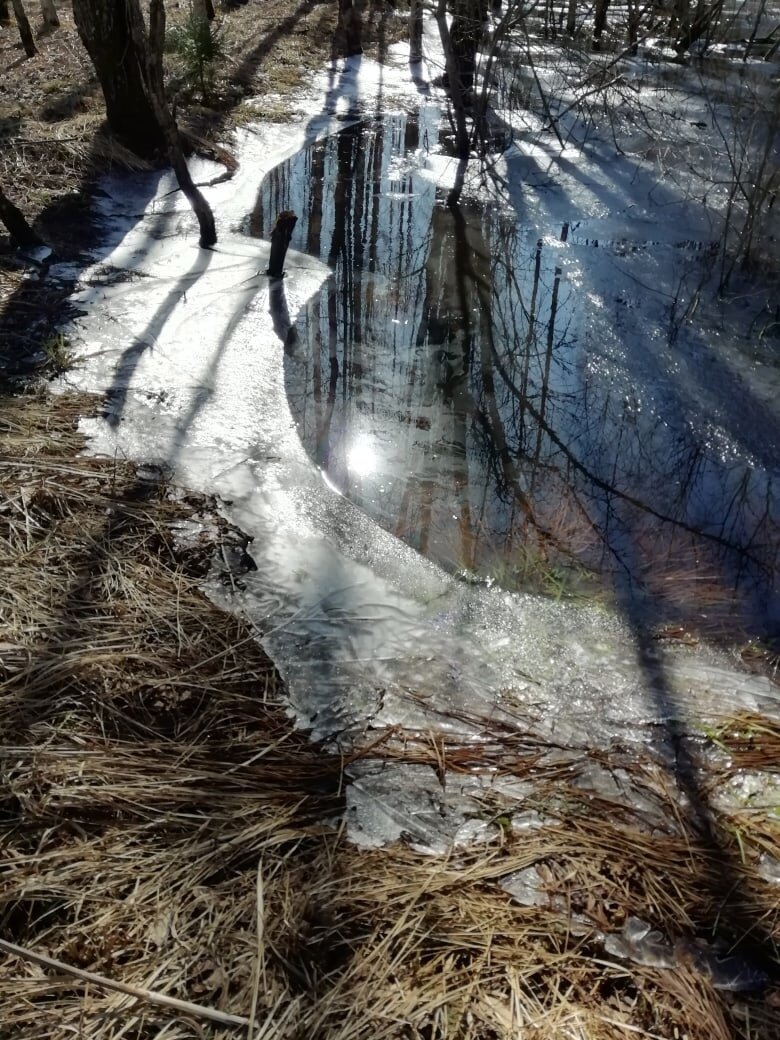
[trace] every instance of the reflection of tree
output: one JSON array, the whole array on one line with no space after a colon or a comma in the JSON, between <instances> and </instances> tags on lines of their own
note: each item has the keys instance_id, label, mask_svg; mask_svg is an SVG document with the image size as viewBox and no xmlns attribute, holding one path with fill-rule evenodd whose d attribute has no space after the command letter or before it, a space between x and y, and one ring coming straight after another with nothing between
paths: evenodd
<instances>
[{"instance_id":1,"label":"reflection of tree","mask_svg":"<svg viewBox=\"0 0 780 1040\"><path fill-rule=\"evenodd\" d=\"M339 365L337 357L331 354L329 361L329 370L328 389L325 408L317 430L316 441L316 460L320 467L327 470L330 462L330 434L336 398L336 392L339 374ZM321 393L320 384L315 392Z\"/></svg>"},{"instance_id":2,"label":"reflection of tree","mask_svg":"<svg viewBox=\"0 0 780 1040\"><path fill-rule=\"evenodd\" d=\"M313 256L319 256L321 252L322 206L322 190L325 174L325 145L318 145L311 150L312 157L310 169L306 171L311 185L319 187L319 205L315 204L311 205L305 215L307 219L306 251Z\"/></svg>"},{"instance_id":3,"label":"reflection of tree","mask_svg":"<svg viewBox=\"0 0 780 1040\"><path fill-rule=\"evenodd\" d=\"M560 266L555 266L554 277L546 336L546 347L541 385L541 396L539 409L540 415L545 416L550 384L551 365L556 342L555 333L561 277L562 272ZM540 423L537 432L537 438L534 461L538 466L541 458L542 444L542 428ZM565 242L568 236L568 223L562 228L561 241Z\"/></svg>"},{"instance_id":4,"label":"reflection of tree","mask_svg":"<svg viewBox=\"0 0 780 1040\"><path fill-rule=\"evenodd\" d=\"M504 487L529 521L533 519L533 511L527 496L521 486L520 477L509 446L496 398L492 364L493 333L491 300L492 288L490 253L483 237L481 221L472 221L470 242L469 227L460 204L449 207L452 214L455 243L455 276L461 311L464 315L471 339L472 313L476 310L480 320L473 336L478 340L480 352L481 396L481 417L483 430L492 455L499 461Z\"/></svg>"},{"instance_id":5,"label":"reflection of tree","mask_svg":"<svg viewBox=\"0 0 780 1040\"><path fill-rule=\"evenodd\" d=\"M545 418L543 412L535 406L527 395L523 396L507 371L498 352L493 350L493 360L496 370L513 396L517 397L537 424L539 429L560 451L573 470L586 478L589 484L605 493L610 501L614 498L622 500L641 512L665 524L671 525L698 537L711 541L726 549L739 552L754 563L758 562L747 548L723 535L709 531L653 506L630 492L621 489L617 484L618 468L613 468L613 480L606 480L580 460ZM684 500L686 484L684 480L680 498ZM692 464L697 453L693 451Z\"/></svg>"},{"instance_id":6,"label":"reflection of tree","mask_svg":"<svg viewBox=\"0 0 780 1040\"><path fill-rule=\"evenodd\" d=\"M265 209L293 207L303 191L301 234L306 245L330 261L336 273L308 308L308 345L288 362L288 393L310 452L340 488L411 544L448 566L493 572L504 565L530 575L572 560L637 580L659 601L679 587L677 573L687 569L689 587L711 574L712 595L723 595L727 576L769 567L778 550L767 475L721 463L666 402L660 412L640 408L641 387L634 393L621 371L605 374L589 366L573 319L580 304L559 257L564 246L542 242L536 229L523 232L497 212L453 200L432 209L434 189L397 165L397 157L417 148L425 135L410 121L396 119L383 130L352 129L316 148L294 174L289 167L267 185ZM359 479L348 463L351 448L364 442L377 451L378 470ZM698 588L688 601L702 601Z\"/></svg>"},{"instance_id":7,"label":"reflection of tree","mask_svg":"<svg viewBox=\"0 0 780 1040\"><path fill-rule=\"evenodd\" d=\"M481 242L468 242L465 220L456 206L449 211L435 208L433 216L434 239L442 246L448 239L443 227L451 226L454 240L454 266L456 295L454 313L438 314L439 325L445 318L448 342L440 347L436 353L439 360L442 379L439 384L445 405L449 408L454 461L452 474L456 501L458 505L458 524L460 535L460 564L471 569L475 564L475 540L472 524L468 465L467 420L473 410L472 397L466 380L471 369L475 331L470 307L471 289L480 281L473 260L483 268L489 263ZM430 283L429 297L443 299L446 291L443 286L435 287L436 276L449 271L448 257L437 256L432 248L430 261L426 268L426 283ZM457 345L458 350L446 349Z\"/></svg>"}]
</instances>

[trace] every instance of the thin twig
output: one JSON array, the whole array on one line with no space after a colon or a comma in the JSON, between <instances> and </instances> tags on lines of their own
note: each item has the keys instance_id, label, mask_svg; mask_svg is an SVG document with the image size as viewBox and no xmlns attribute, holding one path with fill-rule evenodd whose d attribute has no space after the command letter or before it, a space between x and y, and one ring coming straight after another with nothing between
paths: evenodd
<instances>
[{"instance_id":1,"label":"thin twig","mask_svg":"<svg viewBox=\"0 0 780 1040\"><path fill-rule=\"evenodd\" d=\"M244 1027L249 1024L249 1019L223 1012L204 1006L108 978L104 976L69 965L63 962L0 939L0 949L34 963L66 973L89 983L94 983L145 1001L224 1024Z\"/></svg>"},{"instance_id":2,"label":"thin twig","mask_svg":"<svg viewBox=\"0 0 780 1040\"><path fill-rule=\"evenodd\" d=\"M264 989L267 989L265 967L264 944L264 895L263 872L263 861L261 856L258 860L256 882L256 906L257 928L256 960L255 973L253 983L247 1040L253 1040L261 975Z\"/></svg>"}]
</instances>

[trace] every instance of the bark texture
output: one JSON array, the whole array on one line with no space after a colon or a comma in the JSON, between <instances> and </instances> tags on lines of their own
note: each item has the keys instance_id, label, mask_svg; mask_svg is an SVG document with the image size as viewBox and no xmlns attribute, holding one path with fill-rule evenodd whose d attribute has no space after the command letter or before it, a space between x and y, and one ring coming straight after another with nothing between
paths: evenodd
<instances>
[{"instance_id":1,"label":"bark texture","mask_svg":"<svg viewBox=\"0 0 780 1040\"><path fill-rule=\"evenodd\" d=\"M79 33L94 64L105 96L108 119L113 131L138 155L149 156L163 151L167 153L181 189L189 201L198 220L201 246L210 247L216 243L215 221L209 204L194 183L186 163L178 130L165 96L162 61L165 26L164 0L151 0L148 33L138 0L73 0L74 14Z\"/></svg>"},{"instance_id":2,"label":"bark texture","mask_svg":"<svg viewBox=\"0 0 780 1040\"><path fill-rule=\"evenodd\" d=\"M217 242L215 222L212 210L204 196L193 182L184 154L177 126L166 100L164 91L163 54L165 27L165 12L163 0L151 0L148 39L138 0L127 0L131 38L136 51L142 58L146 94L157 124L163 136L171 163L182 191L187 198L198 220L201 247L208 248Z\"/></svg>"},{"instance_id":3,"label":"bark texture","mask_svg":"<svg viewBox=\"0 0 780 1040\"><path fill-rule=\"evenodd\" d=\"M594 10L593 51L600 51L601 45L602 37L607 25L607 16L609 4L609 0L596 0Z\"/></svg>"},{"instance_id":4,"label":"bark texture","mask_svg":"<svg viewBox=\"0 0 780 1040\"><path fill-rule=\"evenodd\" d=\"M452 17L450 28L451 45L461 90L465 98L469 97L474 85L478 51L487 17L487 3L483 0L454 0L451 5Z\"/></svg>"},{"instance_id":5,"label":"bark texture","mask_svg":"<svg viewBox=\"0 0 780 1040\"><path fill-rule=\"evenodd\" d=\"M410 63L416 63L422 61L423 55L423 7L422 0L410 0L409 28L410 46Z\"/></svg>"},{"instance_id":6,"label":"bark texture","mask_svg":"<svg viewBox=\"0 0 780 1040\"><path fill-rule=\"evenodd\" d=\"M577 0L568 0L566 27L566 34L571 37L574 37L576 33L577 15Z\"/></svg>"},{"instance_id":7,"label":"bark texture","mask_svg":"<svg viewBox=\"0 0 780 1040\"><path fill-rule=\"evenodd\" d=\"M113 132L136 154L148 158L165 148L165 139L145 89L144 74L144 55L139 52L130 30L131 6L138 7L137 0L73 0L73 12L79 34L96 70L105 99L108 122Z\"/></svg>"},{"instance_id":8,"label":"bark texture","mask_svg":"<svg viewBox=\"0 0 780 1040\"><path fill-rule=\"evenodd\" d=\"M447 20L447 0L438 0L435 14L445 59L445 78L451 101L456 133L456 146L458 158L464 161L468 159L470 138L466 116L467 99L464 90L461 67L456 49Z\"/></svg>"},{"instance_id":9,"label":"bark texture","mask_svg":"<svg viewBox=\"0 0 780 1040\"><path fill-rule=\"evenodd\" d=\"M271 246L269 264L267 271L268 276L275 279L281 279L284 273L283 268L285 257L290 244L293 231L298 219L295 213L291 211L283 211L277 218L271 237Z\"/></svg>"}]
</instances>

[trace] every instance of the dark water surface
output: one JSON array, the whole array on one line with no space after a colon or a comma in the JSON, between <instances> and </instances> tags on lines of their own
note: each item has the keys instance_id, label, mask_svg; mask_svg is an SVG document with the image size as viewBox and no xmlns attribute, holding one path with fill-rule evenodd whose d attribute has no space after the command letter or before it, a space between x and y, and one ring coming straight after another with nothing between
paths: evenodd
<instances>
[{"instance_id":1,"label":"dark water surface","mask_svg":"<svg viewBox=\"0 0 780 1040\"><path fill-rule=\"evenodd\" d=\"M697 272L708 264L707 244L644 228L633 238L598 220L560 219L541 227L522 222L506 205L465 197L452 209L437 182L438 114L424 113L355 125L301 152L266 176L250 219L250 233L267 237L278 212L292 208L299 218L292 245L329 263L335 272L290 333L285 327L283 297L277 297L279 335L285 342L286 392L301 438L327 481L401 539L463 577L558 595L587 595L609 599L649 623L737 636L778 632L778 415L743 384L744 344L732 344L714 327L676 324L674 309L656 289Z\"/></svg>"}]
</instances>

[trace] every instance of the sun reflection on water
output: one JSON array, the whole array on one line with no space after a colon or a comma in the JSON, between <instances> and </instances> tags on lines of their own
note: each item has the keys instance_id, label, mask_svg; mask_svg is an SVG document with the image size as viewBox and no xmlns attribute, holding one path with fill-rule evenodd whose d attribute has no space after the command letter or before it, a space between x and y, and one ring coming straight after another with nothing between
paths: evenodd
<instances>
[{"instance_id":1,"label":"sun reflection on water","mask_svg":"<svg viewBox=\"0 0 780 1040\"><path fill-rule=\"evenodd\" d=\"M349 447L346 454L346 461L349 472L354 476L363 477L367 476L377 469L377 455L372 438L363 435L359 440L354 441Z\"/></svg>"}]
</instances>

